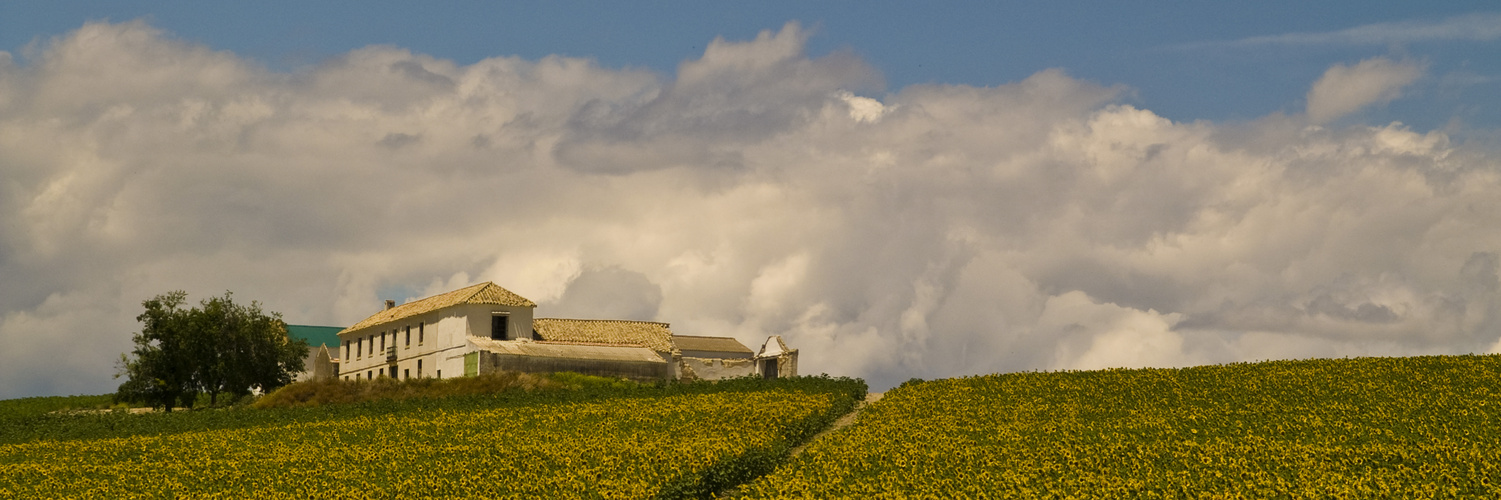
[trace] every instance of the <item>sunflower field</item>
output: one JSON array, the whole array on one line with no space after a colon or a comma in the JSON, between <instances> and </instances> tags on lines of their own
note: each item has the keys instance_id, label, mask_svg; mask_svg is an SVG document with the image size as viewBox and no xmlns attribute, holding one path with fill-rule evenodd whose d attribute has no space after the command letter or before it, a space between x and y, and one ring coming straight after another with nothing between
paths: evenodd
<instances>
[{"instance_id":1,"label":"sunflower field","mask_svg":"<svg viewBox=\"0 0 1501 500\"><path fill-rule=\"evenodd\" d=\"M815 441L802 453L739 491L748 498L1501 498L1501 355L1282 361L1183 368L1004 374L903 384L864 410L854 424Z\"/></svg>"},{"instance_id":2,"label":"sunflower field","mask_svg":"<svg viewBox=\"0 0 1501 500\"><path fill-rule=\"evenodd\" d=\"M308 411L289 412L285 422L266 418L276 411L247 409L110 417L132 419L214 419L197 430L155 433L131 431L112 436L105 427L88 427L99 436L28 440L0 445L0 498L412 498L416 497L547 498L699 497L770 471L792 446L850 409L866 388L858 380L809 378L804 380L726 383L721 385L633 389L607 396L532 398L457 398L453 404L429 401L393 412L389 403L337 408L332 418L308 418ZM224 415L242 415L248 425L231 425Z\"/></svg>"}]
</instances>

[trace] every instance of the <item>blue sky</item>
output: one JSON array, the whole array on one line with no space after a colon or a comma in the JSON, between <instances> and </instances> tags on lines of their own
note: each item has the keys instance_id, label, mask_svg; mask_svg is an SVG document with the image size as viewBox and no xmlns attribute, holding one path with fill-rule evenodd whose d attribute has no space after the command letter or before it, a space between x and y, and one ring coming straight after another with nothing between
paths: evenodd
<instances>
[{"instance_id":1,"label":"blue sky","mask_svg":"<svg viewBox=\"0 0 1501 500\"><path fill-rule=\"evenodd\" d=\"M753 346L776 334L801 351L800 371L864 377L877 391L907 380L1010 371L1192 365L1273 359L1501 352L1501 31L1501 8L1484 2L874 3L857 2L651 3L0 2L0 346L0 397L111 392L114 361L129 347L141 301L168 291L260 301L294 324L351 325L383 306L490 280L539 303L537 316L664 321L678 334L732 336Z\"/></svg>"},{"instance_id":2,"label":"blue sky","mask_svg":"<svg viewBox=\"0 0 1501 500\"><path fill-rule=\"evenodd\" d=\"M1436 36L1353 41L1335 36L1298 42L1233 43L1261 37L1302 34L1332 34L1361 27L1442 26L1482 15L1479 23L1501 24L1501 9L1492 2L1039 2L748 2L741 4L690 2L455 2L436 5L417 2L102 2L5 2L0 5L0 49L18 53L29 43L64 34L90 20L126 21L140 18L176 37L236 53L283 71L301 68L367 45L389 44L466 65L488 57L517 55L530 60L554 54L595 59L606 67L645 67L669 75L681 61L696 58L713 38L744 39L794 20L813 30L807 49L813 55L849 49L880 71L889 91L920 82L990 86L1018 81L1047 68L1061 68L1074 77L1135 90L1128 99L1173 120L1244 120L1301 107L1307 85L1331 65L1381 56L1415 59L1429 65L1428 76L1402 100L1366 112L1369 122L1400 121L1423 129L1441 128L1455 119L1481 129L1501 129L1501 103L1484 97L1501 94L1501 56L1495 30L1479 38Z\"/></svg>"}]
</instances>

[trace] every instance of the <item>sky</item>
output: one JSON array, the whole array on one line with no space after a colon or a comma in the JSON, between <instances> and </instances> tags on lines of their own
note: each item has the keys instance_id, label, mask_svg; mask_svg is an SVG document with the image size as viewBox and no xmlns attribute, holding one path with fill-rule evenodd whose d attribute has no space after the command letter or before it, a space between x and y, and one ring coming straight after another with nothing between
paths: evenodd
<instances>
[{"instance_id":1,"label":"sky","mask_svg":"<svg viewBox=\"0 0 1501 500\"><path fill-rule=\"evenodd\" d=\"M1275 359L1501 352L1501 34L1501 11L1488 2L1210 5L1049 2L1041 5L764 2L751 5L540 3L330 3L80 2L33 4L3 1L0 10L0 398L110 392L144 299L182 289L195 301L229 290L299 324L347 326L379 310L383 299L409 300L488 280L539 302L538 316L664 320L679 334L733 336L752 347L774 333L801 351L800 371L864 377L878 391L906 380L1016 371L1180 366Z\"/></svg>"}]
</instances>

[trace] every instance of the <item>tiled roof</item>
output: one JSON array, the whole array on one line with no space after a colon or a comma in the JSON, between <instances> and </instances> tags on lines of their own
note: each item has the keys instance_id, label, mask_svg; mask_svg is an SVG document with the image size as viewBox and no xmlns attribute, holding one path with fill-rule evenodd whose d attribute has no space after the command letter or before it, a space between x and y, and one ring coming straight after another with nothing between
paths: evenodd
<instances>
[{"instance_id":1,"label":"tiled roof","mask_svg":"<svg viewBox=\"0 0 1501 500\"><path fill-rule=\"evenodd\" d=\"M617 320L592 320L541 318L535 318L532 323L539 340L552 341L642 346L658 352L674 352L673 336L666 323Z\"/></svg>"},{"instance_id":2,"label":"tiled roof","mask_svg":"<svg viewBox=\"0 0 1501 500\"><path fill-rule=\"evenodd\" d=\"M534 302L490 282L486 282L411 302L399 306L381 311L340 332L341 333L362 329L366 327L427 313L450 306L464 304L489 304L519 307L537 307Z\"/></svg>"},{"instance_id":3,"label":"tiled roof","mask_svg":"<svg viewBox=\"0 0 1501 500\"><path fill-rule=\"evenodd\" d=\"M748 354L754 354L751 350L734 338L728 337L693 336L675 335L673 339L675 346L679 349L685 351L699 351L732 352Z\"/></svg>"}]
</instances>

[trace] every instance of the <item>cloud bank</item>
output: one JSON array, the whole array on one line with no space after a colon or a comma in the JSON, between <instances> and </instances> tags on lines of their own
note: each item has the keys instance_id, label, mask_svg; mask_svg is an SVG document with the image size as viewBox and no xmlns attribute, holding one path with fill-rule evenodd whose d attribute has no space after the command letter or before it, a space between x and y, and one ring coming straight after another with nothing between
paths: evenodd
<instances>
[{"instance_id":1,"label":"cloud bank","mask_svg":"<svg viewBox=\"0 0 1501 500\"><path fill-rule=\"evenodd\" d=\"M866 377L878 390L904 380L1017 370L1183 365L1276 358L1481 352L1495 348L1501 333L1497 254L1501 241L1501 157L1397 124L1309 127L1394 96L1410 75L1400 63L1370 61L1331 70L1310 92L1308 118L1272 116L1245 124L1178 123L1117 101L1125 89L1081 81L1054 69L996 88L918 84L879 95L880 75L851 53L809 58L796 23L746 41L716 40L674 75L605 68L583 59L496 57L465 66L392 47L366 47L300 72L280 74L236 55L177 40L137 22L89 25L53 40L24 62L0 52L0 376L0 397L111 391L113 362L128 346L142 300L169 290L186 289L194 300L229 290L281 312L291 323L348 325L377 310L383 297L404 300L489 279L539 302L539 316L621 315L668 322L681 334L736 336L750 346L775 333L802 350L804 371ZM1343 97L1319 89L1338 79L1377 82Z\"/></svg>"}]
</instances>

